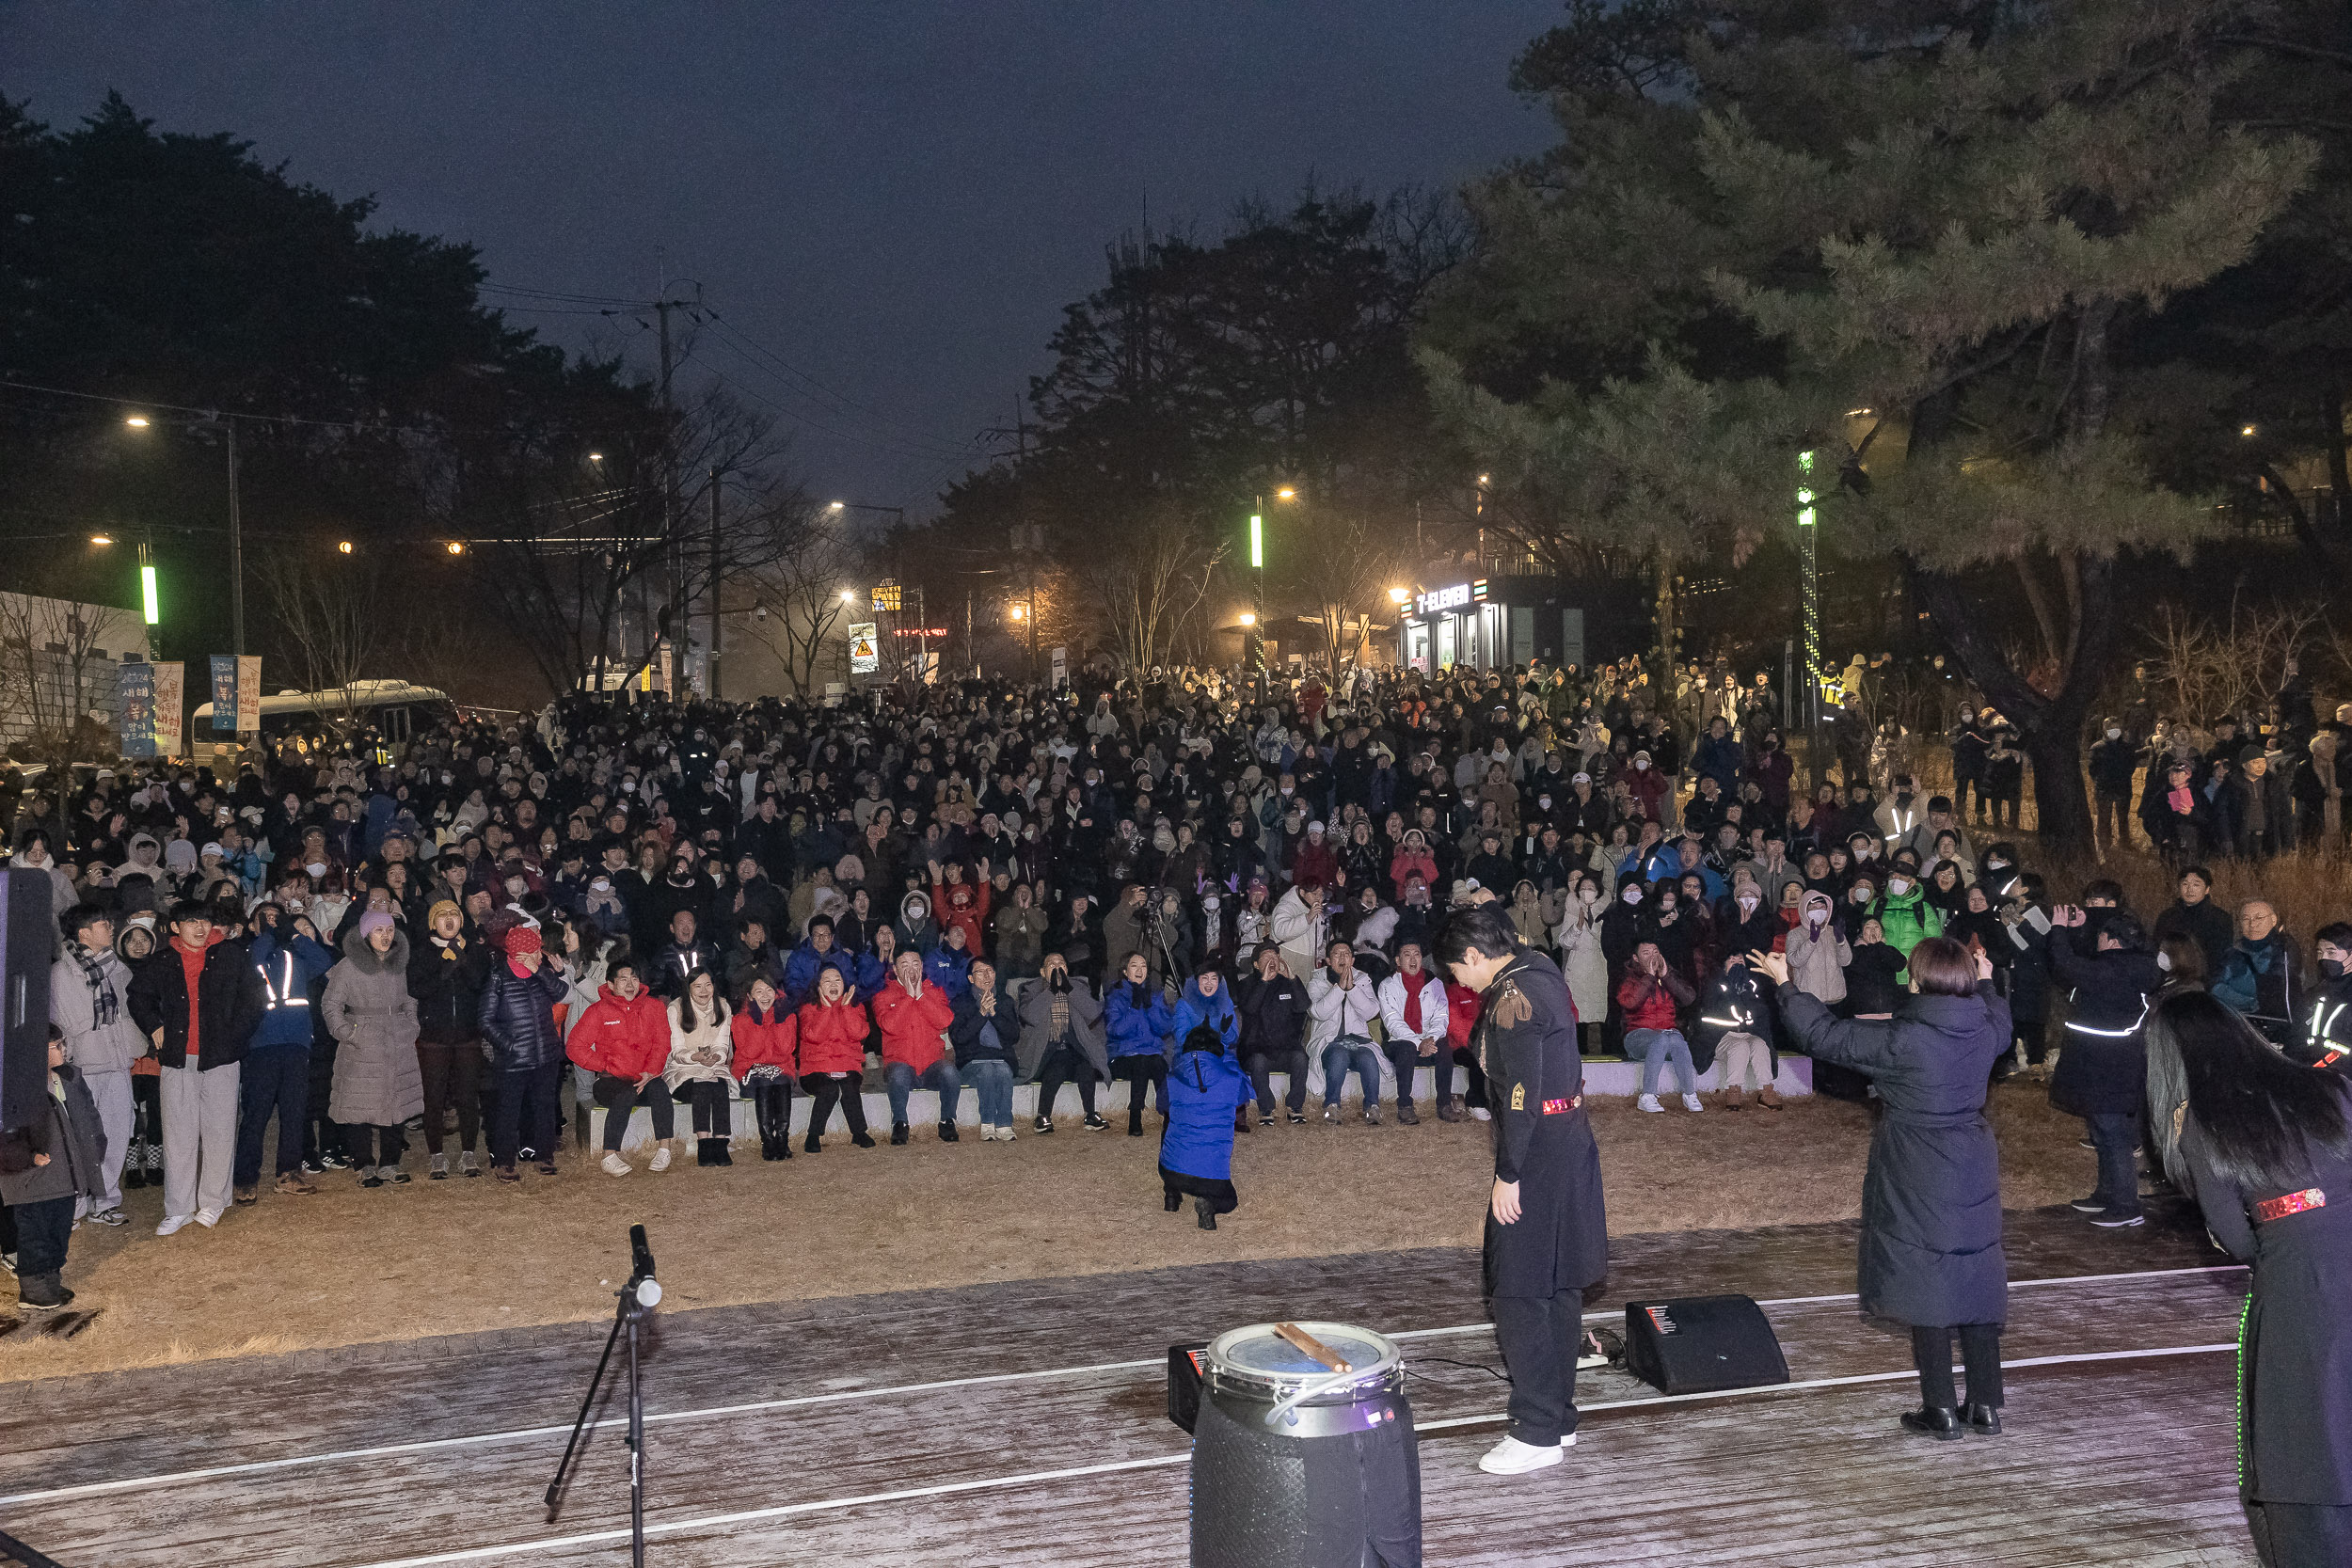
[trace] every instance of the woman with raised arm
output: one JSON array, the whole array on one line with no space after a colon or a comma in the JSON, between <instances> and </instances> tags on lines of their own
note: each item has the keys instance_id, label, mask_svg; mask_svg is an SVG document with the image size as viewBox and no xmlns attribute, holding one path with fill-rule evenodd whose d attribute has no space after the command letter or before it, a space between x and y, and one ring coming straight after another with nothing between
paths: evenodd
<instances>
[{"instance_id":1,"label":"woman with raised arm","mask_svg":"<svg viewBox=\"0 0 2352 1568\"><path fill-rule=\"evenodd\" d=\"M1753 951L1748 963L1774 982L1782 1016L1806 1053L1862 1073L1876 1085L1884 1112L1873 1135L1864 1190L1858 1287L1864 1310L1910 1325L1923 1406L1899 1418L1906 1430L1945 1439L2000 1433L2003 1398L1998 1339L2006 1318L2006 1272L1995 1142L1983 1112L1992 1064L2011 1043L2008 1006L1993 990L1990 963L1951 939L1931 936L1911 950L1909 990L1890 1017L1842 1019L1790 981L1786 956ZM1967 1370L1965 1410L1955 1400L1951 1355L1955 1328Z\"/></svg>"}]
</instances>

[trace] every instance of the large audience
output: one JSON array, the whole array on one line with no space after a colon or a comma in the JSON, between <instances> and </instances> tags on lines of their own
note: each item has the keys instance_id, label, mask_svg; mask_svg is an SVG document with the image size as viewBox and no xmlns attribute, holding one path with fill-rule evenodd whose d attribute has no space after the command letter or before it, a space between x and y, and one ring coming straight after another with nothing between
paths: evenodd
<instances>
[{"instance_id":1,"label":"large audience","mask_svg":"<svg viewBox=\"0 0 2352 1568\"><path fill-rule=\"evenodd\" d=\"M1238 1126L1486 1118L1474 993L1435 972L1432 937L1451 908L1492 901L1567 977L1587 1054L1638 1063L1641 1112L1781 1108L1785 1040L1752 955L1783 954L1795 986L1850 1017L1895 1012L1917 942L1948 935L1989 958L2017 1034L1997 1072L2048 1074L2101 1151L2101 1190L2077 1207L2104 1222L2136 1223L2139 1091L2065 1081L2076 1043L2130 1037L2156 990L2201 982L2294 1057L2342 1069L2352 1034L2352 926L2290 937L2267 904L2217 908L2208 862L2270 855L2339 833L2331 763L2352 706L2322 723L2290 703L2256 721L2106 726L2090 763L2106 843L2135 847L2134 824L2178 875L2174 905L2131 912L2108 881L2054 895L2011 838L2024 770L2010 730L1955 688L1947 730L1930 745L1849 703L1830 719L1834 781L1797 791L1769 684L1694 670L1667 704L1632 660L1596 669L1357 673L1339 682L1166 670L1060 690L982 680L739 705L570 696L522 723L456 722L405 743L278 744L208 767L161 761L32 783L14 816L11 865L49 876L60 942L51 983L58 1056L95 1111L96 1170L75 1176L74 1213L120 1226L122 1187L162 1186L164 1236L341 1172L368 1189L453 1178L552 1178L566 1138L613 1178L677 1163L730 1165L739 1117L772 1162L850 1145L908 1144L919 1093L939 1141L955 1143L967 1090L985 1142L1079 1129L1143 1134L1183 1043L1207 1026L1250 1084ZM866 1092L885 1096L890 1127L868 1128ZM1823 1063L1817 1090L1865 1092Z\"/></svg>"}]
</instances>

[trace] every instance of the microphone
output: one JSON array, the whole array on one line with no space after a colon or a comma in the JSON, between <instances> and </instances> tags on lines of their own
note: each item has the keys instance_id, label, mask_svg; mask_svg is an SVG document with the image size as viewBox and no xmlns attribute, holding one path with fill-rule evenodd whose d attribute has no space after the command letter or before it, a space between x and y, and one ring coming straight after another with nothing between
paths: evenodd
<instances>
[{"instance_id":1,"label":"microphone","mask_svg":"<svg viewBox=\"0 0 2352 1568\"><path fill-rule=\"evenodd\" d=\"M641 1307L649 1308L659 1305L663 1291L656 1277L656 1266L644 1226L638 1223L630 1227L629 1236L632 1257L632 1276L626 1289Z\"/></svg>"}]
</instances>

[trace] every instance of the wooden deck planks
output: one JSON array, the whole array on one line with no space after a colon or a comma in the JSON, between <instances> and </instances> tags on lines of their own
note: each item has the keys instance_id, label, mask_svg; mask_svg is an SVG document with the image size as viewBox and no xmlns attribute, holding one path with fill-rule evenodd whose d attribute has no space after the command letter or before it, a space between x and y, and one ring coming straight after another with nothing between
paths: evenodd
<instances>
[{"instance_id":1,"label":"wooden deck planks","mask_svg":"<svg viewBox=\"0 0 2352 1568\"><path fill-rule=\"evenodd\" d=\"M1431 1434L1423 1443L1430 1492L1432 1561L1661 1560L1903 1562L1904 1555L1851 1557L1873 1499L1897 1516L1869 1553L1908 1552L1899 1536L1940 1542L1915 1560L1949 1560L1959 1526L1943 1493L1903 1493L1926 1448L1979 1497L2033 1505L1997 1526L1998 1561L2160 1561L2150 1539L2125 1559L2044 1514L2122 1507L2125 1533L2144 1537L2142 1507L2188 1522L2192 1552L2244 1540L2229 1489L2227 1355L2019 1374L2011 1407L2021 1430L2034 1425L2034 1389L2089 1380L2101 1395L2153 1400L2145 1418L2196 1450L2167 1450L2172 1494L2137 1474L2113 1506L2093 1497L2139 1435L2094 1410L2062 1409L2002 1444L1896 1443L1886 1497L1847 1484L1884 1449L1907 1385L1811 1391L1592 1417L1574 1471L1610 1478L1612 1508L1594 1514L1545 1496L1546 1539L1493 1541L1470 1464L1493 1429ZM877 1384L1154 1357L1166 1341L1275 1315L1348 1316L1391 1329L1470 1323L1481 1318L1470 1254L1437 1252L1276 1261L677 1314L647 1367L654 1411L817 1393L850 1378ZM216 1363L20 1386L0 1418L0 1493L352 1446L568 1421L601 1335L579 1326L262 1362ZM433 1550L544 1538L625 1525L625 1451L610 1431L598 1435L559 1525L543 1525L535 1503L561 1435L0 1510L0 1523L69 1563L362 1564ZM1163 1420L1158 1373L1143 1369L660 1425L652 1429L653 1521L1181 1452L1184 1439ZM660 1537L664 1562L749 1563L823 1555L907 1564L944 1560L1086 1562L1097 1538L1123 1562L1180 1558L1184 1469L1177 1466L811 1514L728 1532ZM2199 1274L2109 1286L2056 1285L2015 1292L2008 1356L2216 1342L2233 1338L2242 1275ZM1740 1236L1625 1239L1607 1298L1731 1289L1785 1296L1851 1291L1851 1227L1825 1225ZM2046 1216L2011 1216L2013 1273L2021 1277L2197 1266L2214 1258L2175 1227L2113 1236ZM1798 1379L1907 1368L1907 1341L1834 1301L1772 1311ZM1422 1420L1499 1411L1502 1386L1462 1369L1430 1367L1413 1392ZM1764 1521L1830 1556L1693 1556L1693 1515L1744 1540ZM1491 1362L1491 1338L1472 1333L1416 1342L1425 1354ZM1615 1375L1584 1381L1587 1403L1645 1392ZM520 1558L522 1561L610 1561L609 1547ZM1137 1550L1174 1519L1176 1548ZM1819 1470L1820 1496L1775 1482ZM2077 1449L2052 1460L2053 1432L2072 1431ZM1577 1556L1605 1530L1607 1555Z\"/></svg>"}]
</instances>

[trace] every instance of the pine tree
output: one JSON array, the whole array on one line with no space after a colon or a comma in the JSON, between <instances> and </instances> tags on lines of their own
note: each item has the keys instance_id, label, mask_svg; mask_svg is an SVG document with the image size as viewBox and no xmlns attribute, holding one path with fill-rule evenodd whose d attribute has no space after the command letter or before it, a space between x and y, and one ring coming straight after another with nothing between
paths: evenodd
<instances>
[{"instance_id":1,"label":"pine tree","mask_svg":"<svg viewBox=\"0 0 2352 1568\"><path fill-rule=\"evenodd\" d=\"M2158 449L2180 408L2226 404L2218 371L2180 358L2137 355L2172 299L2242 265L2305 189L2317 150L2299 134L2232 122L2228 105L2249 69L2245 7L2210 0L2057 0L2043 4L1654 0L1612 8L1579 0L1565 25L1521 57L1519 85L1550 93L1566 139L1550 157L1491 180L1473 198L1484 245L1425 337L1424 361L1460 428L1565 532L1604 531L1674 561L1712 550L1739 559L1770 531L1792 528L1796 452L1843 453L1839 483L1817 506L1824 551L1903 561L1920 604L2032 757L2042 832L2088 839L2080 736L2117 644L2119 551L2186 552L2218 525L2212 497L2183 488ZM2042 632L2038 655L2005 648L1979 612L1994 569L2014 574Z\"/></svg>"}]
</instances>

